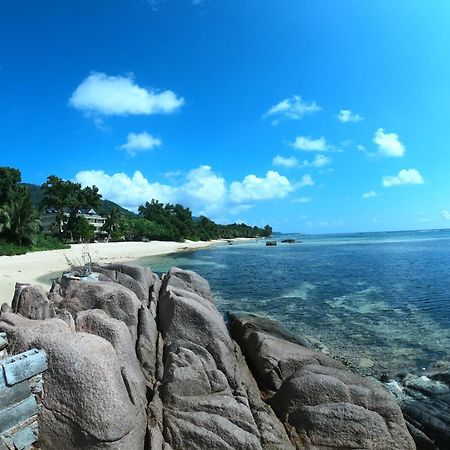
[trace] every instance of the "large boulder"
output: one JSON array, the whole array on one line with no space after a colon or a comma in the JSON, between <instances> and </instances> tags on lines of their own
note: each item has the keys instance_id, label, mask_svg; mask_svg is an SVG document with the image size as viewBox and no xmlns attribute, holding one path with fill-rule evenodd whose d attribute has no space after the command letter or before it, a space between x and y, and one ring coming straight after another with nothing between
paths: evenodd
<instances>
[{"instance_id":1,"label":"large boulder","mask_svg":"<svg viewBox=\"0 0 450 450\"><path fill-rule=\"evenodd\" d=\"M15 288L14 296L11 304L13 312L18 313L25 317L36 320L41 320L55 317L56 315L53 305L49 300L46 292L42 286L16 283Z\"/></svg>"},{"instance_id":2,"label":"large boulder","mask_svg":"<svg viewBox=\"0 0 450 450\"><path fill-rule=\"evenodd\" d=\"M96 335L110 342L114 349L124 378L128 383L128 389L133 398L133 402L137 405L139 403L144 410L147 406L146 397L146 389L144 376L139 363L131 337L126 325L122 322L116 319L111 318L102 310L89 310L78 313L76 324L77 331Z\"/></svg>"},{"instance_id":3,"label":"large boulder","mask_svg":"<svg viewBox=\"0 0 450 450\"><path fill-rule=\"evenodd\" d=\"M49 297L59 309L64 309L70 312L75 319L78 312L93 309L100 309L104 311L111 317L124 322L127 326L132 337L134 345L138 337L137 333L139 309L142 307L142 303L137 297L135 293L119 284L112 282L95 282L83 281L62 277L59 283L54 284L50 293Z\"/></svg>"},{"instance_id":4,"label":"large boulder","mask_svg":"<svg viewBox=\"0 0 450 450\"><path fill-rule=\"evenodd\" d=\"M231 339L222 317L214 305L208 283L195 273L174 268L164 278L159 301L159 317L160 330L165 343L164 375L162 379L162 398L164 415L164 438L175 449L248 449L287 449L292 448L285 431L271 409L262 402L257 386L245 364L238 346Z\"/></svg>"},{"instance_id":5,"label":"large boulder","mask_svg":"<svg viewBox=\"0 0 450 450\"><path fill-rule=\"evenodd\" d=\"M228 314L230 331L234 339L238 342L246 357L248 363L256 378L261 389L269 394L279 389L284 380L300 369L311 364L321 364L329 367L344 368L342 363L318 351L299 344L295 337L290 335L272 322L272 324L267 320L261 320L258 316Z\"/></svg>"},{"instance_id":6,"label":"large boulder","mask_svg":"<svg viewBox=\"0 0 450 450\"><path fill-rule=\"evenodd\" d=\"M43 407L39 419L41 447L51 450L71 450L88 448L92 450L106 449L110 450L143 449L146 429L146 421L143 407L139 393L133 390L133 384L128 377L127 371L122 370L121 363L113 346L105 339L93 334L73 332L66 323L58 319L40 321L28 320L14 314L2 314L0 322L0 330L6 332L15 351L25 351L34 347L46 350L48 361L48 369L44 376L44 390Z\"/></svg>"},{"instance_id":7,"label":"large boulder","mask_svg":"<svg viewBox=\"0 0 450 450\"><path fill-rule=\"evenodd\" d=\"M408 432L400 410L394 399L381 385L345 370L341 363L315 350L270 334L250 316L231 315L230 320L232 334L241 346L258 383L269 398L268 402L289 431L291 439L298 449L352 448L385 450L387 449L406 450L415 449L414 443Z\"/></svg>"},{"instance_id":8,"label":"large boulder","mask_svg":"<svg viewBox=\"0 0 450 450\"><path fill-rule=\"evenodd\" d=\"M156 302L159 292L161 282L158 276L151 272L151 270L147 268L131 264L110 264L106 265L92 264L92 271L103 274L107 278L133 291L145 306L149 306L151 302Z\"/></svg>"}]
</instances>

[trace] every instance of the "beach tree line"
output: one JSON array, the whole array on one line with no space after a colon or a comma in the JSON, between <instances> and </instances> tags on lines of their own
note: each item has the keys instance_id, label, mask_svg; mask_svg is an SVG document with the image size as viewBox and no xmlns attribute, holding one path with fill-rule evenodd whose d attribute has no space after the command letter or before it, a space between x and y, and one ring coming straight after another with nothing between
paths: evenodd
<instances>
[{"instance_id":1,"label":"beach tree line","mask_svg":"<svg viewBox=\"0 0 450 450\"><path fill-rule=\"evenodd\" d=\"M52 175L40 186L42 197L38 209L33 205L29 189L21 183L21 174L18 169L7 167L0 167L0 254L14 254L39 249L62 248L61 243L69 241L81 241L88 242L94 239L94 229L87 219L77 213L82 208L97 209L101 202L101 195L95 185L82 188L81 184ZM229 239L241 237L263 237L272 235L272 228L268 225L262 228L241 223L221 225L204 216L194 217L190 209L179 204L162 203L154 199L138 207L138 215L126 216L117 208L112 208L108 214L103 230L110 240L169 240L173 241L196 240L207 240L223 238ZM51 208L56 211L56 218L52 228L53 237L48 238L43 236L39 218L39 212Z\"/></svg>"}]
</instances>

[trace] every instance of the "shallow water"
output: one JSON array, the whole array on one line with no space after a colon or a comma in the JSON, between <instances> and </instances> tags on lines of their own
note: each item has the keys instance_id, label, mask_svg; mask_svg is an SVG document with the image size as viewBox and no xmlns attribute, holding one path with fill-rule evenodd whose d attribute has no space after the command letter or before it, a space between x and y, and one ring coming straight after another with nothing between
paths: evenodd
<instances>
[{"instance_id":1,"label":"shallow water","mask_svg":"<svg viewBox=\"0 0 450 450\"><path fill-rule=\"evenodd\" d=\"M378 375L385 372L393 374L403 371L419 372L434 367L448 367L450 362L450 233L447 229L422 232L366 233L319 236L294 236L303 242L294 244L280 244L276 247L266 247L262 241L245 244L220 246L176 255L150 258L140 261L158 272L166 272L171 265L194 270L208 280L214 292L217 305L221 311L245 311L267 316L279 321L290 330L313 341L318 340L333 354L342 357L352 366L364 373Z\"/></svg>"}]
</instances>

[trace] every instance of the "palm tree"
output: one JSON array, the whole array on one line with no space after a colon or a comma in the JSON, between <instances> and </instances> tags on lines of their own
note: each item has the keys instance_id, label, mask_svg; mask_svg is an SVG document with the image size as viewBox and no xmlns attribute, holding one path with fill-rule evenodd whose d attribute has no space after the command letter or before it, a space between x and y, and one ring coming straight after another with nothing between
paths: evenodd
<instances>
[{"instance_id":1,"label":"palm tree","mask_svg":"<svg viewBox=\"0 0 450 450\"><path fill-rule=\"evenodd\" d=\"M40 228L40 223L36 211L31 202L31 196L27 189L23 188L16 191L13 198L6 204L2 205L0 212L0 233L4 235L9 241L13 241L20 245L29 245L34 243Z\"/></svg>"},{"instance_id":2,"label":"palm tree","mask_svg":"<svg viewBox=\"0 0 450 450\"><path fill-rule=\"evenodd\" d=\"M107 232L110 237L115 231L117 231L119 228L122 215L118 208L114 207L110 212L110 213L107 218L103 227L103 230Z\"/></svg>"}]
</instances>

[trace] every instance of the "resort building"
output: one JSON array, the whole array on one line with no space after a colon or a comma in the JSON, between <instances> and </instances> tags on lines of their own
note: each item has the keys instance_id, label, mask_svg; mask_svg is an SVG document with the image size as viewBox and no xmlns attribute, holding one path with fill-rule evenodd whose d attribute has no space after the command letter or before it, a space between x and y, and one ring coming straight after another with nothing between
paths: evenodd
<instances>
[{"instance_id":1,"label":"resort building","mask_svg":"<svg viewBox=\"0 0 450 450\"><path fill-rule=\"evenodd\" d=\"M107 232L102 229L107 219L108 218L98 215L94 209L79 209L77 215L86 218L90 225L94 227L95 239L103 239L107 237ZM49 235L54 234L57 228L57 221L59 210L52 208L48 208L41 214L40 219L44 235ZM66 224L70 215L70 209L64 207L63 212L64 217L63 222L59 224L60 230L61 231L64 224Z\"/></svg>"}]
</instances>

